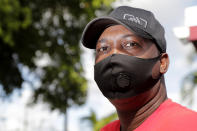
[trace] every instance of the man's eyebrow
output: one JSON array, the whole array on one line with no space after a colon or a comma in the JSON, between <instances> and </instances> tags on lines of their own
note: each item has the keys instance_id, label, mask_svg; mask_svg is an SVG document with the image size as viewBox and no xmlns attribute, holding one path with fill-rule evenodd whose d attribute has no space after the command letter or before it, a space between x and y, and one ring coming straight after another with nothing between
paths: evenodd
<instances>
[{"instance_id":1,"label":"man's eyebrow","mask_svg":"<svg viewBox=\"0 0 197 131\"><path fill-rule=\"evenodd\" d=\"M136 35L132 34L126 34L122 36L121 37L121 38L134 37L136 37ZM103 39L100 39L96 42L99 43L104 43L108 40L105 38L101 38Z\"/></svg>"},{"instance_id":2,"label":"man's eyebrow","mask_svg":"<svg viewBox=\"0 0 197 131\"><path fill-rule=\"evenodd\" d=\"M137 36L133 34L125 34L127 35L123 35L122 38L131 37L132 36L133 37Z\"/></svg>"},{"instance_id":3,"label":"man's eyebrow","mask_svg":"<svg viewBox=\"0 0 197 131\"><path fill-rule=\"evenodd\" d=\"M100 39L96 42L99 43L104 43L108 40L104 38Z\"/></svg>"}]
</instances>

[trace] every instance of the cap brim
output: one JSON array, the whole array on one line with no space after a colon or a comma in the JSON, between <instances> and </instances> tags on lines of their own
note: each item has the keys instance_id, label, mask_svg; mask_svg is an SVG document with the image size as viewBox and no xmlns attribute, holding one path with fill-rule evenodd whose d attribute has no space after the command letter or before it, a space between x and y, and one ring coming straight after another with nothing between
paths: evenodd
<instances>
[{"instance_id":1,"label":"cap brim","mask_svg":"<svg viewBox=\"0 0 197 131\"><path fill-rule=\"evenodd\" d=\"M118 24L122 25L128 29L133 32L137 35L143 37L143 38L152 39L152 37L146 32L140 29L135 26L129 25L129 26L118 20L111 17L100 17L102 18L97 18L89 22L85 28L82 34L81 41L84 46L91 49L95 49L96 47L97 40L98 40L101 34L107 27Z\"/></svg>"}]
</instances>

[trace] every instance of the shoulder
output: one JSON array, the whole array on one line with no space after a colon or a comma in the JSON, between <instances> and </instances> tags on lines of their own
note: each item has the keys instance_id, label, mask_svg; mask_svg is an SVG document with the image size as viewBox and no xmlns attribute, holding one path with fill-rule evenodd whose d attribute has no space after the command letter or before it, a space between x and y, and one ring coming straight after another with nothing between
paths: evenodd
<instances>
[{"instance_id":1,"label":"shoulder","mask_svg":"<svg viewBox=\"0 0 197 131\"><path fill-rule=\"evenodd\" d=\"M172 118L183 118L196 119L197 121L197 112L194 111L175 102L174 102L170 99L168 100L167 100L163 108L164 112L165 113L169 114L169 117Z\"/></svg>"},{"instance_id":2,"label":"shoulder","mask_svg":"<svg viewBox=\"0 0 197 131\"><path fill-rule=\"evenodd\" d=\"M173 107L169 108L169 112L172 112L170 113L169 114L169 121L174 124L171 124L171 126L175 126L175 125L175 123L177 127L179 124L180 129L184 130L188 130L192 131L197 130L197 123L196 125L197 119L197 112L194 111L177 103L173 102L171 102L171 106Z\"/></svg>"},{"instance_id":3,"label":"shoulder","mask_svg":"<svg viewBox=\"0 0 197 131\"><path fill-rule=\"evenodd\" d=\"M197 130L197 123L196 125L197 119L197 112L191 110L175 102L171 101L171 99L169 99L160 105L160 107L143 123L142 124L140 128L139 126L140 130L142 128L148 128L152 131L167 131L165 130L172 131L176 131L174 130L183 131L193 131Z\"/></svg>"},{"instance_id":4,"label":"shoulder","mask_svg":"<svg viewBox=\"0 0 197 131\"><path fill-rule=\"evenodd\" d=\"M194 116L192 117L197 118L197 112L194 111L177 103L172 101L171 99L167 99L165 102L160 105L158 109L154 112L156 114L154 115L159 115L160 117L163 116L171 118L182 117L190 117Z\"/></svg>"},{"instance_id":5,"label":"shoulder","mask_svg":"<svg viewBox=\"0 0 197 131\"><path fill-rule=\"evenodd\" d=\"M100 131L120 131L120 121L118 120L116 120L104 126Z\"/></svg>"}]
</instances>

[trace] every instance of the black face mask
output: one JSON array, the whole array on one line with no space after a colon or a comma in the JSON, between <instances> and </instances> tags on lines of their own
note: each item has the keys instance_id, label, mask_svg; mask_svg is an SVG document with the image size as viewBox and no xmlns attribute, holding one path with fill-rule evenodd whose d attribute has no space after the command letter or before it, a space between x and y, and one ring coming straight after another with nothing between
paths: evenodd
<instances>
[{"instance_id":1,"label":"black face mask","mask_svg":"<svg viewBox=\"0 0 197 131\"><path fill-rule=\"evenodd\" d=\"M104 59L98 63L94 66L94 78L99 88L105 97L112 99L128 98L134 96L146 91L153 87L160 78L161 74L159 78L155 78L155 80L152 76L152 69L153 67L160 58L160 55L157 57L149 59L145 59L139 58L132 56L120 54L114 54Z\"/></svg>"}]
</instances>

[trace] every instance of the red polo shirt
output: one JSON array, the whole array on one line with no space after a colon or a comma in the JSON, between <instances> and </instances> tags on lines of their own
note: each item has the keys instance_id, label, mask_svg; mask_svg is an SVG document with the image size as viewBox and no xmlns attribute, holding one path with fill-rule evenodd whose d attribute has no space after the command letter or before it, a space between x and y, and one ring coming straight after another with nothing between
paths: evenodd
<instances>
[{"instance_id":1,"label":"red polo shirt","mask_svg":"<svg viewBox=\"0 0 197 131\"><path fill-rule=\"evenodd\" d=\"M138 127L133 131L197 131L197 112L195 112L174 102L171 101L171 99L168 99L160 105L155 111L152 115L151 115ZM108 124L99 131L120 131L120 121L118 120L115 121Z\"/></svg>"}]
</instances>

